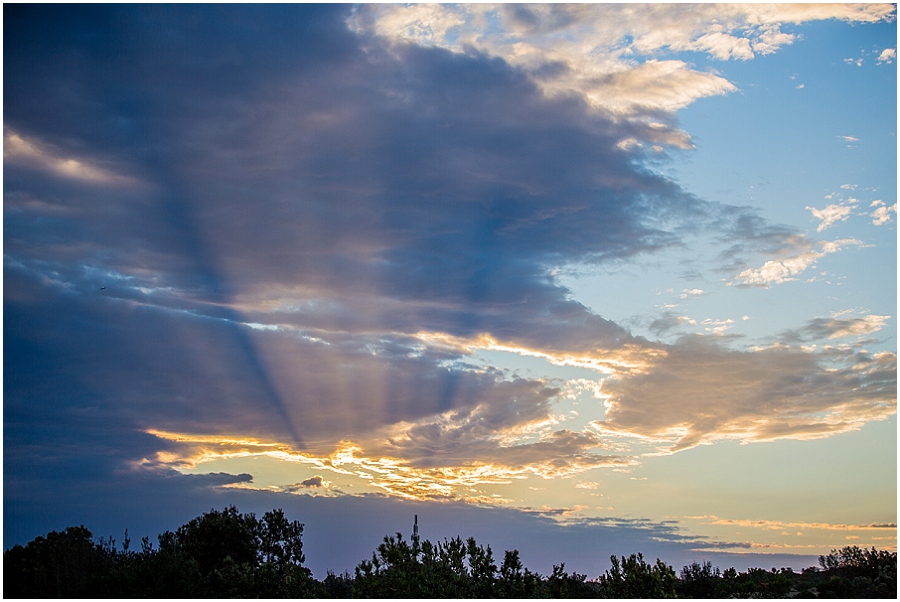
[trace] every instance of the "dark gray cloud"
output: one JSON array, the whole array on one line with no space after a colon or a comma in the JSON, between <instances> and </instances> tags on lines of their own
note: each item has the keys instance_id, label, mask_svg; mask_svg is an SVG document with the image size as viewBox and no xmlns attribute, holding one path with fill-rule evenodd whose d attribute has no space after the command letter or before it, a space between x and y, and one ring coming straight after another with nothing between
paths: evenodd
<instances>
[{"instance_id":1,"label":"dark gray cloud","mask_svg":"<svg viewBox=\"0 0 900 602\"><path fill-rule=\"evenodd\" d=\"M303 481L298 484L302 487L309 488L318 488L324 486L322 477L317 475Z\"/></svg>"},{"instance_id":2,"label":"dark gray cloud","mask_svg":"<svg viewBox=\"0 0 900 602\"><path fill-rule=\"evenodd\" d=\"M638 168L634 157L616 147L626 128L591 114L575 100L550 101L502 61L411 47L386 51L375 45L365 51L342 30L341 11L259 15L254 28L244 9L224 9L198 23L178 11L114 9L102 18L72 20L56 43L39 45L24 35L57 30L33 16L8 45L23 46L49 63L38 75L16 62L11 70L5 126L58 149L58 154L107 163L115 156L123 171L145 183L151 190L96 192L23 170L8 177L7 193L72 207L74 214L49 224L24 210L8 224L11 254L72 266L74 262L129 277L132 287L173 288L183 298L221 303L240 295L252 300L272 294L271 287L295 284L316 301L328 301L353 316L347 328L434 329L463 335L488 330L499 336L552 347L614 345L628 334L574 302L546 275L551 266L563 262L631 256L675 241L658 216L683 214L702 206L664 179ZM24 100L36 87L52 85L74 90L52 121L35 118L35 107ZM110 131L111 112L132 124L128 134ZM285 59L280 45L288 35L301 41ZM327 328L340 327L327 312L313 318ZM95 40L113 23L119 32L101 44ZM45 245L50 234L58 238L51 250Z\"/></svg>"},{"instance_id":3,"label":"dark gray cloud","mask_svg":"<svg viewBox=\"0 0 900 602\"><path fill-rule=\"evenodd\" d=\"M63 286L43 285L12 267L6 267L5 289L16 294L6 300L7 345L4 413L7 427L18 422L36 427L60 414L82 414L130 429L155 428L177 432L241 433L290 441L294 432L301 433L302 447L328 452L335 443L402 420L412 421L450 410L468 411L483 405L497 417L515 399L517 411L540 417L547 415L549 398L556 392L540 381L520 379L507 380L501 372L442 366L442 362L459 357L425 349L411 340L363 336L331 335L326 341L294 331L258 331L242 323L108 297L99 288L86 295L66 291ZM492 421L492 429L511 425L511 419ZM97 443L93 438L82 442L87 448Z\"/></svg>"},{"instance_id":4,"label":"dark gray cloud","mask_svg":"<svg viewBox=\"0 0 900 602\"><path fill-rule=\"evenodd\" d=\"M571 299L547 274L553 262L628 256L669 243L673 236L647 216L690 200L672 184L643 170L614 144L624 132L572 100L548 101L522 76L499 60L412 47L386 50L370 42L366 49L346 29L342 7L215 8L93 7L81 11L66 7L19 6L6 8L5 135L16 151L5 179L5 249L6 369L7 447L18 448L50 416L90 412L115 428L262 432L303 445L325 444L370 428L515 397L530 415L547 411L543 384L445 366L448 356L411 345L409 336L424 330L467 336L483 332L522 344L561 349L617 346L630 335ZM250 324L284 323L297 331L253 330ZM143 451L124 446L121 459L139 460ZM81 437L82 447L98 446L98 438Z\"/></svg>"}]
</instances>

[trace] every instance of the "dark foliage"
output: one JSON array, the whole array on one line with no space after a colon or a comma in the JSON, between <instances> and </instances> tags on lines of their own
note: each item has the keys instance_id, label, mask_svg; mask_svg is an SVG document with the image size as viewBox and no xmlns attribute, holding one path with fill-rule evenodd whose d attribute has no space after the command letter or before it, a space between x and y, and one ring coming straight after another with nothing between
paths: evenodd
<instances>
[{"instance_id":1,"label":"dark foliage","mask_svg":"<svg viewBox=\"0 0 900 602\"><path fill-rule=\"evenodd\" d=\"M120 550L111 538L95 542L90 531L82 526L49 533L23 546L17 545L3 553L4 598L300 598L719 598L896 598L897 553L846 547L819 558L820 568L808 568L797 574L790 569L750 569L739 574L733 567L722 572L707 562L685 565L679 575L659 558L651 565L639 554L611 558L612 567L593 581L586 574L566 573L564 564L555 565L547 578L524 567L517 550L506 551L498 568L491 549L458 537L435 543L413 536L408 543L401 534L385 538L370 559L358 563L354 575L329 573L323 581L316 581L303 565L302 523L288 520L280 509L268 512L258 519L252 514L241 514L233 507L211 511L159 536L157 548L144 536L139 550L133 550L127 531Z\"/></svg>"},{"instance_id":2,"label":"dark foliage","mask_svg":"<svg viewBox=\"0 0 900 602\"><path fill-rule=\"evenodd\" d=\"M90 531L84 527L67 527L63 532L52 531L45 536L40 536L24 547L17 545L4 553L4 598L31 598L90 597L95 591L94 586L95 576L107 572L109 567L103 547L94 543Z\"/></svg>"},{"instance_id":3,"label":"dark foliage","mask_svg":"<svg viewBox=\"0 0 900 602\"><path fill-rule=\"evenodd\" d=\"M694 598L716 598L716 591L722 576L718 568L713 568L710 562L706 561L701 564L695 562L683 568L675 589L679 597Z\"/></svg>"},{"instance_id":4,"label":"dark foliage","mask_svg":"<svg viewBox=\"0 0 900 602\"><path fill-rule=\"evenodd\" d=\"M620 562L615 556L611 556L612 567L604 574L600 576L599 581L603 597L610 598L675 598L675 586L677 579L673 569L658 559L654 565L650 565L643 560L642 554L633 554L627 558L623 556Z\"/></svg>"},{"instance_id":5,"label":"dark foliage","mask_svg":"<svg viewBox=\"0 0 900 602\"><path fill-rule=\"evenodd\" d=\"M879 551L874 548L868 550L854 546L834 550L828 555L818 557L824 578L817 588L821 597L882 598L897 598L897 557L896 552Z\"/></svg>"},{"instance_id":6,"label":"dark foliage","mask_svg":"<svg viewBox=\"0 0 900 602\"><path fill-rule=\"evenodd\" d=\"M154 550L148 538L144 538L139 552L131 550L127 534L121 550L117 550L112 539L94 543L90 531L83 527L72 527L37 538L24 547L17 545L4 553L4 597L23 598L167 598L308 597L313 595L316 585L308 569L302 566L304 559L301 540L303 525L296 521L288 521L281 510L268 511L260 520L252 514L241 514L232 506L222 511L212 510L172 532L168 531L159 536L159 548Z\"/></svg>"}]
</instances>

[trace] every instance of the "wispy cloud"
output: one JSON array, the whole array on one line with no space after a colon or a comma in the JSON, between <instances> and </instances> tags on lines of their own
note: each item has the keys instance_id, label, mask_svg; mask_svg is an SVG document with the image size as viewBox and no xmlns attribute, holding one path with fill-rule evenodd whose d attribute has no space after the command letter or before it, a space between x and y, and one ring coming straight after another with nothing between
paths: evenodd
<instances>
[{"instance_id":1,"label":"wispy cloud","mask_svg":"<svg viewBox=\"0 0 900 602\"><path fill-rule=\"evenodd\" d=\"M100 161L68 154L61 150L39 140L25 138L8 126L4 125L3 157L6 164L14 167L38 170L60 178L80 181L102 186L133 186L140 183L131 176L118 173L112 168L103 166Z\"/></svg>"},{"instance_id":2,"label":"wispy cloud","mask_svg":"<svg viewBox=\"0 0 900 602\"><path fill-rule=\"evenodd\" d=\"M816 265L819 260L829 254L838 252L851 245L858 246L864 244L858 239L841 239L833 241L817 243L818 249L810 249L797 254L767 261L764 265L758 268L749 268L739 273L735 279L733 284L765 287L797 280L797 277L808 269Z\"/></svg>"},{"instance_id":3,"label":"wispy cloud","mask_svg":"<svg viewBox=\"0 0 900 602\"><path fill-rule=\"evenodd\" d=\"M847 221L856 205L855 199L851 199L850 204L831 204L821 209L807 206L806 209L810 211L814 217L821 221L816 231L820 232L840 221Z\"/></svg>"},{"instance_id":4,"label":"wispy cloud","mask_svg":"<svg viewBox=\"0 0 900 602\"><path fill-rule=\"evenodd\" d=\"M750 351L732 351L708 337L695 336L682 339L645 372L612 377L604 381L601 390L606 398L607 413L605 420L594 422L600 434L634 436L663 444L662 451L676 451L723 439L738 439L744 442L763 441L786 438L813 439L857 429L867 421L884 419L896 412L896 355L892 353L869 354L848 349L831 348L815 353L781 345ZM841 330L832 328L831 333L843 336Z\"/></svg>"},{"instance_id":5,"label":"wispy cloud","mask_svg":"<svg viewBox=\"0 0 900 602\"><path fill-rule=\"evenodd\" d=\"M709 520L709 524L716 525L732 525L773 530L796 529L807 529L833 531L882 530L896 529L896 523L874 523L859 525L838 524L814 522L782 521L766 520L729 519L712 516L703 518Z\"/></svg>"},{"instance_id":6,"label":"wispy cloud","mask_svg":"<svg viewBox=\"0 0 900 602\"><path fill-rule=\"evenodd\" d=\"M652 332L658 335L662 335L679 328L684 325L696 326L697 321L689 316L677 315L669 311L665 311L658 317L653 320L649 327Z\"/></svg>"},{"instance_id":7,"label":"wispy cloud","mask_svg":"<svg viewBox=\"0 0 900 602\"><path fill-rule=\"evenodd\" d=\"M837 339L849 337L857 337L870 335L882 329L891 317L883 315L867 315L856 317L849 317L839 314L828 318L816 318L811 320L803 327L790 333L783 333L781 338L808 341L827 339Z\"/></svg>"}]
</instances>

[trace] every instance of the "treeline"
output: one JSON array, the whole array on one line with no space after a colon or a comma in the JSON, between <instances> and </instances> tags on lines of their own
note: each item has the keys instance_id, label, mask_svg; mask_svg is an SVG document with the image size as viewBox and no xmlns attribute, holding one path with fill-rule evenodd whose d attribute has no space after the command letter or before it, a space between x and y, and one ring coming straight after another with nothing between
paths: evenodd
<instances>
[{"instance_id":1,"label":"treeline","mask_svg":"<svg viewBox=\"0 0 900 602\"><path fill-rule=\"evenodd\" d=\"M718 570L709 563L686 565L679 573L659 559L651 565L639 554L611 558L612 568L591 581L586 575L566 572L564 564L554 566L550 575L543 576L523 566L517 550L506 551L499 566L490 547L456 537L435 543L414 536L407 542L401 534L385 538L370 559L357 564L353 575L329 573L323 581L316 580L305 566L302 545L303 524L288 520L280 509L267 512L261 518L240 512L233 506L220 511L213 510L159 536L156 546L145 536L136 550L126 533L120 549L112 539L94 540L90 531L82 526L53 532L3 552L3 598L547 598L896 598L897 553L849 547L819 557L819 566L796 573L789 569Z\"/></svg>"}]
</instances>

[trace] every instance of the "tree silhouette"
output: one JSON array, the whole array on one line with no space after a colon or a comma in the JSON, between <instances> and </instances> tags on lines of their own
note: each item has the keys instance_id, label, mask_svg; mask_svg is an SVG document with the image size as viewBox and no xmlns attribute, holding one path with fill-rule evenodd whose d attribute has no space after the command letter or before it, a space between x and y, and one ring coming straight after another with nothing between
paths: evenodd
<instances>
[{"instance_id":1,"label":"tree silhouette","mask_svg":"<svg viewBox=\"0 0 900 602\"><path fill-rule=\"evenodd\" d=\"M716 591L721 579L721 574L718 568L714 568L709 561L705 561L701 564L695 563L683 567L680 575L680 579L676 587L676 591L680 597L697 598L711 598L716 597Z\"/></svg>"},{"instance_id":2,"label":"tree silhouette","mask_svg":"<svg viewBox=\"0 0 900 602\"><path fill-rule=\"evenodd\" d=\"M621 598L675 598L675 585L677 578L673 569L657 558L656 565L650 565L643 560L642 554L632 554L627 558L621 556L621 563L616 556L611 556L612 567L603 575L598 578L604 597Z\"/></svg>"},{"instance_id":3,"label":"tree silhouette","mask_svg":"<svg viewBox=\"0 0 900 602\"><path fill-rule=\"evenodd\" d=\"M136 598L228 598L251 597L276 598L320 597L325 598L670 598L782 598L787 597L896 598L897 553L849 546L819 557L820 568L810 567L798 574L790 569L752 569L739 573L733 567L721 572L708 562L687 564L678 578L672 568L657 558L655 564L646 563L641 554L611 558L612 567L594 581L588 581L586 575L566 572L564 564L555 565L546 579L525 567L517 550L506 551L498 569L490 547L457 537L434 543L414 535L408 543L401 534L383 539L371 558L356 565L355 575L330 573L322 582L315 581L306 567L302 544L303 524L288 519L280 509L267 512L260 518L231 508L212 510L158 537L158 549L144 536L139 550L133 550L127 530L120 550L111 537L95 542L89 529L79 526L37 537L25 546L17 545L3 553L4 598Z\"/></svg>"},{"instance_id":4,"label":"tree silhouette","mask_svg":"<svg viewBox=\"0 0 900 602\"><path fill-rule=\"evenodd\" d=\"M63 532L51 531L45 536L39 536L25 546L17 545L4 553L4 597L31 598L93 597L95 576L105 567L106 558L102 548L93 542L91 531L83 526L66 528Z\"/></svg>"}]
</instances>

